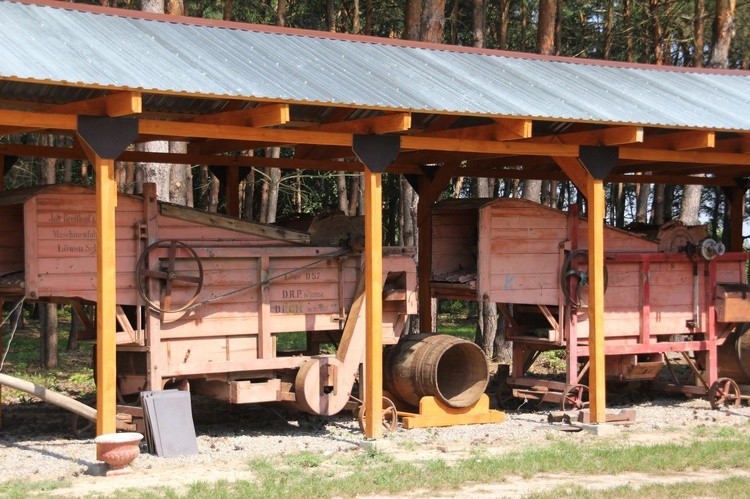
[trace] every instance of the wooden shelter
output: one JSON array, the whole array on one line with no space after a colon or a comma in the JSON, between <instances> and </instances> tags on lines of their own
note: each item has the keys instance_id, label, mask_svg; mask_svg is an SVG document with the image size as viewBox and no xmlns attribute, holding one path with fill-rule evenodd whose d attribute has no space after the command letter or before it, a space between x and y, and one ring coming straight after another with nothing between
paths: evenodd
<instances>
[{"instance_id":1,"label":"wooden shelter","mask_svg":"<svg viewBox=\"0 0 750 499\"><path fill-rule=\"evenodd\" d=\"M0 143L0 154L7 171L19 156L88 159L96 169L97 279L98 433L112 432L115 414L114 368L116 303L115 204L114 161L202 164L225 169L229 215L238 215L238 181L247 166L365 172L366 306L368 331L366 403L375 416L367 419L367 436L379 437L378 410L382 394L381 339L381 172L405 174L419 194L420 269L430 269L430 207L453 176L572 180L588 201L592 420L604 422L603 279L604 182L703 184L725 188L732 203L732 250L741 250L744 195L750 171L750 75L746 72L654 67L524 55L482 50L172 17L43 0L22 2L0 1L0 15L6 22L0 40L8 57L0 61L0 126L5 134L44 130L74 137L70 147ZM140 152L130 146L154 140L187 140L187 154ZM421 328L430 331L430 272L419 271ZM237 156L233 152L271 146L294 147L295 157L278 159Z\"/></svg>"}]
</instances>

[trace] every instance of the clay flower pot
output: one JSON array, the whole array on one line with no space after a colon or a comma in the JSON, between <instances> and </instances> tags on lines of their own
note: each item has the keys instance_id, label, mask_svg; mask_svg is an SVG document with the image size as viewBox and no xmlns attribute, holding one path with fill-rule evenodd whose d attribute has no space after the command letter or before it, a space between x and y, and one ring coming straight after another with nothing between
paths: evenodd
<instances>
[{"instance_id":1,"label":"clay flower pot","mask_svg":"<svg viewBox=\"0 0 750 499\"><path fill-rule=\"evenodd\" d=\"M96 437L94 441L97 446L98 458L110 466L110 471L115 471L122 470L125 466L129 464L140 454L139 443L143 438L142 434L134 432L125 432L121 433L107 434Z\"/></svg>"}]
</instances>

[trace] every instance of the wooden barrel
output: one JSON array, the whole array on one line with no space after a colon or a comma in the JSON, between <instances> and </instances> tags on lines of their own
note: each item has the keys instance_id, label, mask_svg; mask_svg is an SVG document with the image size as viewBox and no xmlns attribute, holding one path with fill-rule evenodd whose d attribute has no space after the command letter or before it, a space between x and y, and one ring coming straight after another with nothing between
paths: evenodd
<instances>
[{"instance_id":1,"label":"wooden barrel","mask_svg":"<svg viewBox=\"0 0 750 499\"><path fill-rule=\"evenodd\" d=\"M728 336L725 342L717 348L719 377L727 377L732 379L739 384L750 384L750 331L747 331L749 325L745 323L738 326L736 330Z\"/></svg>"},{"instance_id":2,"label":"wooden barrel","mask_svg":"<svg viewBox=\"0 0 750 499\"><path fill-rule=\"evenodd\" d=\"M452 336L436 334L417 334L403 337L397 345L386 350L384 365L384 379L387 390L396 397L407 403L417 407L422 397L433 396L445 405L455 408L464 408L475 404L484 392L488 382L489 370L486 357L481 349L474 343Z\"/></svg>"}]
</instances>

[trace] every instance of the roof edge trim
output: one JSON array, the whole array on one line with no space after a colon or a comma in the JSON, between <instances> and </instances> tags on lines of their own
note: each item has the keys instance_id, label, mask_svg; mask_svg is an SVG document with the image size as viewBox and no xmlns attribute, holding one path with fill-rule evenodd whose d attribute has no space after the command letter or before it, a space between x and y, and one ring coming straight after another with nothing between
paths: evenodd
<instances>
[{"instance_id":1,"label":"roof edge trim","mask_svg":"<svg viewBox=\"0 0 750 499\"><path fill-rule=\"evenodd\" d=\"M555 56L545 56L531 53L483 49L472 47L431 43L407 40L301 29L190 17L151 13L134 10L65 2L57 0L1 0L10 2L127 18L141 19L167 23L261 32L273 34L289 35L356 42L452 52L472 53L482 55L531 60L540 60L564 63L658 71L733 75L738 76L750 76L750 71L733 69L699 68L649 64Z\"/></svg>"}]
</instances>

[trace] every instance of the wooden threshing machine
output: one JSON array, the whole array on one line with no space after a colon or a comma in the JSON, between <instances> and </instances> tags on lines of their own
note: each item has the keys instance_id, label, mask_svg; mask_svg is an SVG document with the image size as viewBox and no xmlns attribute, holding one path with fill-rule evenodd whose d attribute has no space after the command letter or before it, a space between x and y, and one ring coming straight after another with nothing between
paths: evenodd
<instances>
[{"instance_id":1,"label":"wooden threshing machine","mask_svg":"<svg viewBox=\"0 0 750 499\"><path fill-rule=\"evenodd\" d=\"M340 411L348 401L365 349L362 258L357 221L337 216L312 224L309 233L249 222L156 201L153 185L146 185L143 196L119 195L116 212L117 366L119 391L125 395L175 384L234 403L283 401L309 413L329 415ZM96 287L96 246L95 191L81 186L56 185L1 192L0 294L4 300L27 300L70 303L87 327L82 336L94 339ZM386 248L383 260L383 344L396 345L408 314L415 313L416 266L408 248ZM304 351L286 353L277 349L277 337L292 332L305 332L308 344ZM336 343L336 354L319 355L320 343Z\"/></svg>"},{"instance_id":2,"label":"wooden threshing machine","mask_svg":"<svg viewBox=\"0 0 750 499\"><path fill-rule=\"evenodd\" d=\"M587 401L588 342L587 221L578 216L576 208L567 213L519 199L448 200L435 205L432 212L432 244L431 295L440 298L481 300L497 303L507 322L506 337L513 342L513 360L507 383L516 398L561 403L563 408L580 407ZM746 283L746 254L724 252L724 246L708 239L704 227L687 227L673 221L661 228L655 238L605 226L605 302L604 306L605 362L608 387L631 388L648 380L655 388L709 396L715 405L726 400L729 384L716 382L721 371L738 370L734 362L735 340L743 323L750 321L750 288ZM567 365L565 382L528 376L530 367L541 352L556 349L564 349ZM670 362L675 357L684 359L693 376L680 378ZM664 365L671 372L665 376L659 376Z\"/></svg>"}]
</instances>

